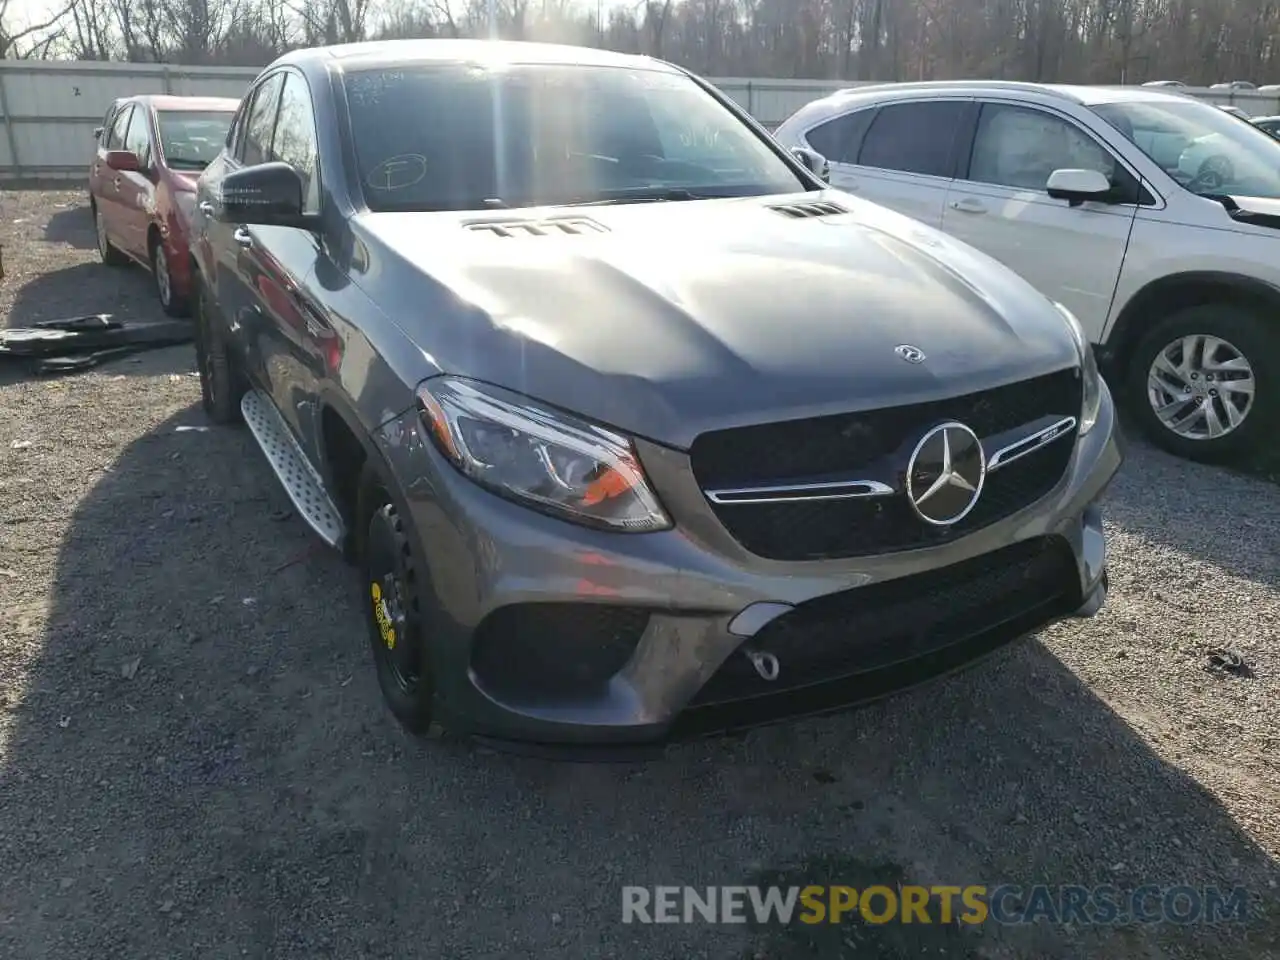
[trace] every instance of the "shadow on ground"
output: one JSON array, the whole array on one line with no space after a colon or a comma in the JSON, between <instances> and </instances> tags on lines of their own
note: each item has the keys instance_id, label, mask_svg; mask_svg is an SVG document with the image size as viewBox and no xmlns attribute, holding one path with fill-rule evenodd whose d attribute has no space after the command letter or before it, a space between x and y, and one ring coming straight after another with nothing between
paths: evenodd
<instances>
[{"instance_id":1,"label":"shadow on ground","mask_svg":"<svg viewBox=\"0 0 1280 960\"><path fill-rule=\"evenodd\" d=\"M1131 423L1123 426L1134 455L1141 456L1141 469L1124 469L1117 477L1105 508L1107 517L1124 530L1220 567L1233 575L1280 591L1280 497L1276 488L1275 451L1263 451L1249 463L1238 464L1233 471L1183 460L1147 445ZM1193 592L1198 585L1195 571L1187 571L1184 587ZM1193 598L1188 608L1194 610Z\"/></svg>"},{"instance_id":2,"label":"shadow on ground","mask_svg":"<svg viewBox=\"0 0 1280 960\"><path fill-rule=\"evenodd\" d=\"M27 689L8 690L11 732L0 782L0 954L35 960L158 955L207 958L544 956L584 958L907 957L1147 958L1185 956L1257 959L1278 948L1273 920L1206 928L1011 926L639 926L620 923L622 885L907 881L938 884L1205 884L1268 891L1280 872L1210 795L1160 758L1036 641L1025 642L963 674L854 713L671 748L664 760L633 766L573 766L489 754L450 741L425 743L403 736L382 708L368 661L352 576L336 557L317 551L244 431L212 428L191 408L132 444L69 519L44 620L41 596L24 596L15 621L41 653Z\"/></svg>"},{"instance_id":3,"label":"shadow on ground","mask_svg":"<svg viewBox=\"0 0 1280 960\"><path fill-rule=\"evenodd\" d=\"M10 328L28 326L40 321L71 318L105 313L120 321L141 324L167 321L152 289L150 275L144 270L133 265L111 268L99 263L81 263L64 269L38 275L21 286L16 292L6 325ZM0 358L0 384L11 383L31 376L24 362ZM113 373L126 375L155 374L158 362L150 360L138 363L113 361ZM143 357L155 352L171 358L175 351L162 350L138 352L134 357ZM88 216L82 208L63 212L69 216Z\"/></svg>"},{"instance_id":4,"label":"shadow on ground","mask_svg":"<svg viewBox=\"0 0 1280 960\"><path fill-rule=\"evenodd\" d=\"M25 326L34 321L103 313L111 314L122 320L161 320L164 316L152 289L150 276L144 269L131 265L112 268L99 263L81 263L61 269L39 274L16 290L8 321L10 327Z\"/></svg>"},{"instance_id":5,"label":"shadow on ground","mask_svg":"<svg viewBox=\"0 0 1280 960\"><path fill-rule=\"evenodd\" d=\"M44 239L49 242L66 244L81 250L96 250L97 243L95 231L88 205L84 206L61 209L51 216L45 227Z\"/></svg>"}]
</instances>

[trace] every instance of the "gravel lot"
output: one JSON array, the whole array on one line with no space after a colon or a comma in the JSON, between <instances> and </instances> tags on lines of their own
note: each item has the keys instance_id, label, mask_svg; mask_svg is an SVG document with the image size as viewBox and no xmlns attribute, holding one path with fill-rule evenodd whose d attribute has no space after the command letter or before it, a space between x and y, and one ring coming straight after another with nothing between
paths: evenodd
<instances>
[{"instance_id":1,"label":"gravel lot","mask_svg":"<svg viewBox=\"0 0 1280 960\"><path fill-rule=\"evenodd\" d=\"M0 369L0 956L17 958L438 957L798 958L803 957L1280 958L1280 498L1271 483L1180 462L1137 446L1109 498L1113 599L1099 619L1056 626L967 672L856 712L680 746L650 764L593 766L548 763L404 737L379 703L348 568L313 544L245 432L204 427L190 347L164 349L68 378L22 381ZM781 882L1245 885L1254 893L1250 922L1220 926L867 926L771 928L696 925L626 926L619 921L622 884L729 884ZM7 277L0 285L0 323L100 311L159 318L145 274L98 265L84 193L0 193L0 233ZM1215 678L1203 669L1206 645L1237 648L1254 676Z\"/></svg>"}]
</instances>

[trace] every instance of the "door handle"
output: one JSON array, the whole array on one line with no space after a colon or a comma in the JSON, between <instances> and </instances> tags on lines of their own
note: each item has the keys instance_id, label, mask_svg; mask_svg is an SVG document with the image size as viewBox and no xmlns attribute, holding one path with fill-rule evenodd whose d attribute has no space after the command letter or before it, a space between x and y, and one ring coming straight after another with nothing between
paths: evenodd
<instances>
[{"instance_id":1,"label":"door handle","mask_svg":"<svg viewBox=\"0 0 1280 960\"><path fill-rule=\"evenodd\" d=\"M214 212L214 207L210 201L205 200L200 202L198 205L198 209L207 216L213 216Z\"/></svg>"},{"instance_id":2,"label":"door handle","mask_svg":"<svg viewBox=\"0 0 1280 960\"><path fill-rule=\"evenodd\" d=\"M121 179L118 175L113 181L115 189L119 190L121 182Z\"/></svg>"},{"instance_id":3,"label":"door handle","mask_svg":"<svg viewBox=\"0 0 1280 960\"><path fill-rule=\"evenodd\" d=\"M236 229L233 234L233 240L242 247L247 248L253 246L253 238L246 227L242 226Z\"/></svg>"},{"instance_id":4,"label":"door handle","mask_svg":"<svg viewBox=\"0 0 1280 960\"><path fill-rule=\"evenodd\" d=\"M291 298L303 316L306 334L317 339L324 339L334 336L335 332L325 319L323 315L310 298L301 288L295 285L291 285L289 291Z\"/></svg>"},{"instance_id":5,"label":"door handle","mask_svg":"<svg viewBox=\"0 0 1280 960\"><path fill-rule=\"evenodd\" d=\"M973 214L981 214L987 212L987 208L981 201L971 198L966 198L959 200L951 201L949 205L953 209L961 212Z\"/></svg>"}]
</instances>

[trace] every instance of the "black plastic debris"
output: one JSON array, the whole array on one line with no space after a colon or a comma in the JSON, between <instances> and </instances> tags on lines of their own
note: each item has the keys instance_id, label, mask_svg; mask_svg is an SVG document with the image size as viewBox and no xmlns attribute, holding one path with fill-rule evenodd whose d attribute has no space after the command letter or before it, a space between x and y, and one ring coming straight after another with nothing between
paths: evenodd
<instances>
[{"instance_id":1,"label":"black plastic debris","mask_svg":"<svg viewBox=\"0 0 1280 960\"><path fill-rule=\"evenodd\" d=\"M1234 651L1224 648L1214 647L1206 650L1207 661L1204 668L1213 675L1220 676L1253 677L1252 671L1241 655Z\"/></svg>"},{"instance_id":2,"label":"black plastic debris","mask_svg":"<svg viewBox=\"0 0 1280 960\"><path fill-rule=\"evenodd\" d=\"M36 322L27 327L0 329L0 359L24 363L35 375L73 372L91 368L105 361L140 351L190 342L194 334L193 324L184 320L149 322L124 322L113 319L110 313Z\"/></svg>"}]
</instances>

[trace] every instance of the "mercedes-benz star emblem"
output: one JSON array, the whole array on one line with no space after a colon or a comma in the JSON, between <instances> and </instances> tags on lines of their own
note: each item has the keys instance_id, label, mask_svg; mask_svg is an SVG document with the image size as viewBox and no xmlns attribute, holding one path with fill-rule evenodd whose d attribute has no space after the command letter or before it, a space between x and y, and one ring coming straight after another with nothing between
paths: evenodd
<instances>
[{"instance_id":1,"label":"mercedes-benz star emblem","mask_svg":"<svg viewBox=\"0 0 1280 960\"><path fill-rule=\"evenodd\" d=\"M902 359L908 362L915 364L923 362L926 357L923 351L918 347L908 344L901 344L894 348L896 354Z\"/></svg>"},{"instance_id":2,"label":"mercedes-benz star emblem","mask_svg":"<svg viewBox=\"0 0 1280 960\"><path fill-rule=\"evenodd\" d=\"M959 422L947 422L932 428L918 442L908 462L906 480L906 492L914 511L927 523L937 526L951 526L966 517L977 503L985 481L986 459L980 440L970 428Z\"/></svg>"}]
</instances>

